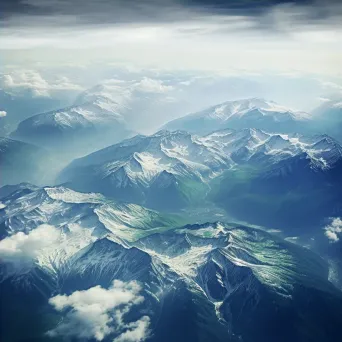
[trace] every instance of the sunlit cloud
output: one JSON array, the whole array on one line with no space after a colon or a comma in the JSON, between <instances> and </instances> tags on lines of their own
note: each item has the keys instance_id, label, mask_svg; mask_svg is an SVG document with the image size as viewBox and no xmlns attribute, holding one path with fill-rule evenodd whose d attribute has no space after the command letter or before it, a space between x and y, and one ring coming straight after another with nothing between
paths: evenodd
<instances>
[{"instance_id":1,"label":"sunlit cloud","mask_svg":"<svg viewBox=\"0 0 342 342\"><path fill-rule=\"evenodd\" d=\"M142 287L134 281L126 283L118 280L114 280L110 288L106 289L100 286L96 286L84 291L76 291L69 295L58 295L50 299L49 302L58 312L66 312L64 320L53 329L47 332L47 336L54 337L88 339L93 338L98 341L102 341L106 337L111 334L118 336L113 341L139 342L144 341L149 335L149 328L150 321L149 317L145 316L134 322L124 322L124 318L130 311L132 307L142 303L145 299L141 294Z\"/></svg>"},{"instance_id":2,"label":"sunlit cloud","mask_svg":"<svg viewBox=\"0 0 342 342\"><path fill-rule=\"evenodd\" d=\"M53 226L44 224L27 233L19 232L7 237L0 241L0 258L3 262L7 262L19 267L25 267L30 265L34 262L41 251L53 244L60 238L60 231Z\"/></svg>"},{"instance_id":3,"label":"sunlit cloud","mask_svg":"<svg viewBox=\"0 0 342 342\"><path fill-rule=\"evenodd\" d=\"M341 218L334 218L330 221L332 222L324 228L325 232L325 234L330 241L333 242L337 242L339 241L342 234L342 222Z\"/></svg>"},{"instance_id":4,"label":"sunlit cloud","mask_svg":"<svg viewBox=\"0 0 342 342\"><path fill-rule=\"evenodd\" d=\"M36 97L48 97L51 95L51 91L80 91L84 89L80 86L71 82L67 77L63 76L56 76L53 80L49 81L44 78L37 70L20 70L20 69L1 75L0 76L0 83L3 88L12 91L23 91L27 90L31 91L32 95Z\"/></svg>"}]
</instances>

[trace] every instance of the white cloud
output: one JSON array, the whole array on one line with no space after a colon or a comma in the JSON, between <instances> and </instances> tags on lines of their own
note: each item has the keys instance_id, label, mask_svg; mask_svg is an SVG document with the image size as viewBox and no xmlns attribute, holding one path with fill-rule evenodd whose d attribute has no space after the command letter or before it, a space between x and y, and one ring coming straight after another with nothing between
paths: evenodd
<instances>
[{"instance_id":1,"label":"white cloud","mask_svg":"<svg viewBox=\"0 0 342 342\"><path fill-rule=\"evenodd\" d=\"M0 118L3 117L7 116L7 112L5 111L0 111Z\"/></svg>"},{"instance_id":2,"label":"white cloud","mask_svg":"<svg viewBox=\"0 0 342 342\"><path fill-rule=\"evenodd\" d=\"M49 81L44 78L38 71L32 70L17 70L1 76L2 81L2 85L5 89L14 90L30 90L33 96L38 97L51 97L51 91L59 91L78 90L82 90L83 88L77 84L73 84L67 77L63 76L59 76Z\"/></svg>"},{"instance_id":3,"label":"white cloud","mask_svg":"<svg viewBox=\"0 0 342 342\"><path fill-rule=\"evenodd\" d=\"M48 247L57 241L60 236L60 232L58 229L50 225L44 224L26 234L22 232L19 232L0 241L0 258L4 261L21 267L32 263L43 249Z\"/></svg>"},{"instance_id":4,"label":"white cloud","mask_svg":"<svg viewBox=\"0 0 342 342\"><path fill-rule=\"evenodd\" d=\"M131 323L127 325L127 330L116 338L115 338L113 342L140 342L145 340L149 335L149 327L150 321L149 317L145 316L144 315L141 319L135 322Z\"/></svg>"},{"instance_id":5,"label":"white cloud","mask_svg":"<svg viewBox=\"0 0 342 342\"><path fill-rule=\"evenodd\" d=\"M151 93L165 93L165 92L173 90L173 87L171 86L164 85L162 81L144 77L142 80L135 84L135 89L142 92Z\"/></svg>"},{"instance_id":6,"label":"white cloud","mask_svg":"<svg viewBox=\"0 0 342 342\"><path fill-rule=\"evenodd\" d=\"M261 72L265 70L272 72L288 72L289 68L303 72L330 75L340 74L341 48L341 25L335 26L330 20L321 25L314 25L306 18L302 8L287 6L279 6L259 17L197 15L191 20L172 21L163 23L146 23L139 25L120 24L116 25L100 25L84 27L76 27L72 30L62 25L44 28L31 26L27 29L18 27L14 33L11 27L4 29L0 39L1 53L8 54L7 58L12 61L23 59L15 50L19 48L26 49L25 62L29 53L31 59L41 61L42 51L45 63L58 64L62 62L83 64L92 61L99 61L132 63L138 67L158 67L179 70L193 69L206 70L245 69L251 72Z\"/></svg>"},{"instance_id":7,"label":"white cloud","mask_svg":"<svg viewBox=\"0 0 342 342\"><path fill-rule=\"evenodd\" d=\"M328 98L324 97L319 97L318 99L319 101L325 103L323 102L327 102L332 101Z\"/></svg>"},{"instance_id":8,"label":"white cloud","mask_svg":"<svg viewBox=\"0 0 342 342\"><path fill-rule=\"evenodd\" d=\"M331 242L337 242L340 240L340 236L342 232L342 219L340 218L332 218L332 219L331 223L324 228L325 232L325 234Z\"/></svg>"},{"instance_id":9,"label":"white cloud","mask_svg":"<svg viewBox=\"0 0 342 342\"><path fill-rule=\"evenodd\" d=\"M114 280L112 286L108 289L96 286L84 291L76 291L69 295L58 295L50 299L49 302L58 311L63 312L68 310L62 323L47 333L50 337L60 336L64 337L86 339L94 338L98 341L102 341L107 336L111 334L119 334L118 341L142 341L147 337L149 322L149 318L145 316L135 322L125 324L122 317L129 312L132 306L144 302L144 297L140 295L141 287L134 281L126 283L118 280Z\"/></svg>"}]
</instances>

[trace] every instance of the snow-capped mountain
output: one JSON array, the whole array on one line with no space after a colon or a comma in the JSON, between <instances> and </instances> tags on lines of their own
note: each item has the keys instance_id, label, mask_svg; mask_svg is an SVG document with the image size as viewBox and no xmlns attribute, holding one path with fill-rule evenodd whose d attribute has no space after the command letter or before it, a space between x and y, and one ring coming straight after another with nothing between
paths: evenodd
<instances>
[{"instance_id":1,"label":"snow-capped mountain","mask_svg":"<svg viewBox=\"0 0 342 342\"><path fill-rule=\"evenodd\" d=\"M7 192L7 196L1 198L1 207L0 220L2 227L0 234L2 239L8 234L20 232L28 233L39 225L46 224L52 225L72 235L73 230L85 234L84 238L79 235L80 241L87 240L86 235L95 239L114 232L117 237L128 241L136 239L156 230L166 228L172 225L180 224L179 217L171 215L161 215L157 212L149 210L135 204L113 202L107 199L103 195L94 193L79 193L64 187L46 187L42 188L26 184Z\"/></svg>"},{"instance_id":2,"label":"snow-capped mountain","mask_svg":"<svg viewBox=\"0 0 342 342\"><path fill-rule=\"evenodd\" d=\"M124 284L140 284L141 296L133 312L125 311L123 318L136 320L141 314L148 317L150 333L146 341L231 341L260 342L278 337L277 341L302 340L309 334L312 341L334 341L337 332L331 328L330 321L341 322L341 294L328 281L328 267L321 259L310 251L277 238L263 231L244 226L221 223L179 226L176 220L135 205L113 203L98 194L78 193L63 187L21 190L20 189L2 199L2 208L0 212L1 232L0 297L3 304L12 298L12 306L5 306L5 316L8 323L30 317L30 321L45 323L35 326L35 330L25 330L25 337L40 340L48 332L72 319L72 315L55 312L49 304L49 298L74 294L77 298L91 289L110 290L114 280ZM100 340L111 341L119 335L117 330L108 328ZM324 306L325 312L324 317L312 315L312 310ZM322 330L319 336L311 332L311 327L319 323ZM9 336L13 336L13 324L7 324L4 329ZM269 329L270 320L277 329ZM11 311L13 304L18 308L15 312ZM117 322L110 319L108 326ZM302 317L306 317L305 321L297 321ZM115 311L115 318L121 311Z\"/></svg>"},{"instance_id":3,"label":"snow-capped mountain","mask_svg":"<svg viewBox=\"0 0 342 342\"><path fill-rule=\"evenodd\" d=\"M231 165L232 161L220 152L210 148L196 138L185 132L172 132L162 131L150 136L138 136L94 153L84 158L78 159L71 163L61 174L58 180L59 183L68 183L75 189L87 191L91 188L95 191L123 200L154 205L161 207L167 204L163 203L162 194L166 194L167 203L175 208L183 205L190 196L196 197L196 193L191 193L194 189L193 185L197 185L197 192L204 192L208 190L206 180L211 178ZM73 177L77 174L78 181Z\"/></svg>"},{"instance_id":4,"label":"snow-capped mountain","mask_svg":"<svg viewBox=\"0 0 342 342\"><path fill-rule=\"evenodd\" d=\"M206 109L197 113L194 113L172 121L166 124L164 128L170 130L178 130L178 129L200 134L207 133L217 130L229 128L233 129L256 128L272 132L289 133L307 131L307 124L311 121L311 116L307 113L292 110L279 105L274 102L258 98L240 100L225 102Z\"/></svg>"},{"instance_id":5,"label":"snow-capped mountain","mask_svg":"<svg viewBox=\"0 0 342 342\"><path fill-rule=\"evenodd\" d=\"M334 168L342 159L342 148L335 140L327 136L306 137L299 135L272 134L256 129L245 129L240 131L228 130L218 131L203 137L193 135L180 131L161 131L151 136L137 136L74 161L62 171L58 179L58 183L66 183L75 190L99 192L111 197L155 207L173 209L202 200L210 189L211 182L222 175L225 171L238 169L247 165L260 168L268 172L279 169L281 162L286 164L297 158L305 159L310 170L322 172Z\"/></svg>"},{"instance_id":6,"label":"snow-capped mountain","mask_svg":"<svg viewBox=\"0 0 342 342\"><path fill-rule=\"evenodd\" d=\"M152 113L170 111L174 103L174 99L168 95L169 87L156 80L145 78L139 81L121 81L112 79L87 90L80 94L72 106L35 115L21 122L11 135L16 139L54 149L61 153L64 157L69 156L69 161L75 158L107 146L133 135L133 131L147 129L143 124Z\"/></svg>"},{"instance_id":7,"label":"snow-capped mountain","mask_svg":"<svg viewBox=\"0 0 342 342\"><path fill-rule=\"evenodd\" d=\"M34 145L6 138L0 138L0 167L1 171L0 182L0 186L25 182L31 182L41 184L45 181L51 180L49 174L51 175L53 168L53 163L47 151Z\"/></svg>"},{"instance_id":8,"label":"snow-capped mountain","mask_svg":"<svg viewBox=\"0 0 342 342\"><path fill-rule=\"evenodd\" d=\"M326 218L332 216L338 210L340 201L340 191L342 184L342 149L340 144L334 139L326 135L321 135L309 137L297 135L278 135L274 134L259 145L249 139L247 145L240 148L232 153L231 157L237 164L223 175L212 186L211 198L231 215L237 219L255 223L259 225L285 230L288 234L301 235L308 234L312 236L321 233L320 227Z\"/></svg>"},{"instance_id":9,"label":"snow-capped mountain","mask_svg":"<svg viewBox=\"0 0 342 342\"><path fill-rule=\"evenodd\" d=\"M65 102L59 100L55 98L34 96L31 92L13 92L8 89L2 89L0 84L0 111L5 111L7 115L2 117L0 123L0 136L6 136L15 129L20 122L25 119L37 113L42 111L46 111L50 110L59 106L63 106ZM4 75L0 74L0 79Z\"/></svg>"},{"instance_id":10,"label":"snow-capped mountain","mask_svg":"<svg viewBox=\"0 0 342 342\"><path fill-rule=\"evenodd\" d=\"M35 115L21 122L12 134L15 138L59 151L65 154L71 153L73 156L90 152L120 140L131 134L128 128L124 118L120 113L120 104L113 102L109 99L104 97L95 97L90 101L86 101L80 104L45 113Z\"/></svg>"}]
</instances>

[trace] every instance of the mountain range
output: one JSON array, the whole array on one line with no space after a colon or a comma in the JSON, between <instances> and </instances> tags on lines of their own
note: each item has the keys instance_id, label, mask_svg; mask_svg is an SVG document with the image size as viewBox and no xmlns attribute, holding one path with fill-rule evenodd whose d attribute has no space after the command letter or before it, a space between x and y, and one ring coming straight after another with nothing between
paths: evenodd
<instances>
[{"instance_id":1,"label":"mountain range","mask_svg":"<svg viewBox=\"0 0 342 342\"><path fill-rule=\"evenodd\" d=\"M174 100L166 93L167 86L163 86L160 82L148 78L140 81L131 81L109 80L85 91L79 95L71 106L66 107L34 115L20 122L16 130L10 134L15 139L34 144L59 152L64 156L69 153L69 159L95 151L133 135L138 125L143 126L141 117L147 117L157 111L164 110L168 107L172 108Z\"/></svg>"},{"instance_id":2,"label":"mountain range","mask_svg":"<svg viewBox=\"0 0 342 342\"><path fill-rule=\"evenodd\" d=\"M268 133L257 129L229 130L215 132L205 136L198 136L180 131L161 131L151 136L137 136L74 161L61 172L58 178L58 183L64 183L75 190L85 192L98 192L112 198L145 205L152 208L173 211L182 208L197 205L206 199L211 199L223 206L234 217L242 218L245 211L245 218L250 218L247 212L252 211L258 215L258 205L262 205L266 216L268 201L274 198L302 193L302 197L291 198L300 201L305 201L305 195L309 198L315 191L321 195L314 206L327 202L318 213L329 214L331 203L338 200L341 181L340 173L342 157L342 148L336 140L325 135L315 136L291 135ZM258 203L252 202L248 208L243 207L255 195ZM278 222L268 221L267 225L273 225ZM284 226L288 228L288 223L285 219ZM304 223L299 219L298 225ZM259 202L262 197L265 202ZM267 223L263 221L256 224Z\"/></svg>"},{"instance_id":3,"label":"mountain range","mask_svg":"<svg viewBox=\"0 0 342 342\"><path fill-rule=\"evenodd\" d=\"M0 303L0 340L8 342L84 341L127 342L207 342L274 342L336 342L340 333L339 328L342 322L341 266L342 150L339 133L341 108L340 101L328 101L311 114L287 109L273 102L258 98L229 101L170 122L153 135L143 135L134 133L155 111L172 108L172 86L165 82L145 78L138 81L109 80L80 94L71 106L35 115L21 122L10 138L0 138Z\"/></svg>"},{"instance_id":4,"label":"mountain range","mask_svg":"<svg viewBox=\"0 0 342 342\"><path fill-rule=\"evenodd\" d=\"M277 238L261 230L244 226L218 222L178 226L176 218L169 218L141 207L117 205L98 194L82 194L63 187L51 187L39 188L30 187L25 191L23 187L3 198L0 216L2 241L14 240L22 233L30 242L31 250L24 250L24 244L15 256L0 243L1 256L3 260L0 271L1 302L9 304L3 328L3 337L12 336L12 340L43 341L48 334L57 340L63 340L63 324L72 324L74 314L64 317L50 305L61 298L81 298L95 289L102 291L103 295L122 287L133 294L140 290L140 299L136 301L134 311L127 307L123 317L124 321L145 322L148 329L147 340L152 341L203 341L270 341L276 339L280 341L335 341L341 321L342 295L328 280L328 268L324 261L308 250ZM125 332L114 328L115 321L106 322L104 333L97 340L112 341ZM39 322L23 331L15 329L16 323L23 322ZM71 336L76 338L85 321L79 318ZM44 242L33 244L32 235L45 233ZM20 253L27 255L26 263L21 262ZM125 329L134 328L131 322ZM324 316L318 313L324 307Z\"/></svg>"}]
</instances>

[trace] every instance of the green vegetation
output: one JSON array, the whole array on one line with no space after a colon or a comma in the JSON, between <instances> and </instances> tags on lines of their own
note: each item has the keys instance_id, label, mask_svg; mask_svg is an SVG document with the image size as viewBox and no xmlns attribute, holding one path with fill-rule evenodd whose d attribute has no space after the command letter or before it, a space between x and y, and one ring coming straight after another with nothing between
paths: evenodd
<instances>
[{"instance_id":1,"label":"green vegetation","mask_svg":"<svg viewBox=\"0 0 342 342\"><path fill-rule=\"evenodd\" d=\"M194 180L190 179L181 179L183 180L178 179L178 188L180 191L182 195L190 205L191 206L195 206L202 203L205 198L209 190L210 189L208 185L199 181Z\"/></svg>"}]
</instances>

